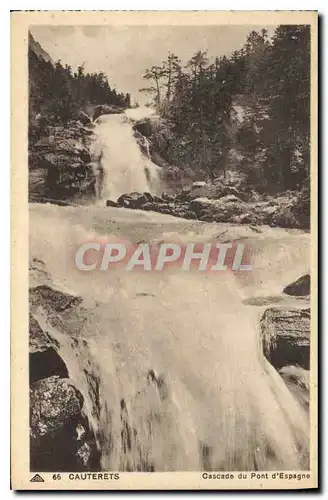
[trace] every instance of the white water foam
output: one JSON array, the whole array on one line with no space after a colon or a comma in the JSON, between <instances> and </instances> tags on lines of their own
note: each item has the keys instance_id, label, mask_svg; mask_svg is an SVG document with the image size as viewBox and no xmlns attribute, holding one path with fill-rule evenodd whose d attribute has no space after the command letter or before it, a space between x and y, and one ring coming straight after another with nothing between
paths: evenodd
<instances>
[{"instance_id":1,"label":"white water foam","mask_svg":"<svg viewBox=\"0 0 328 500\"><path fill-rule=\"evenodd\" d=\"M133 131L132 124L132 120L140 119L153 114L153 110L146 108L138 108L129 110L122 114L103 115L96 120L95 133L95 141L91 148L91 153L100 159L103 172L103 179L100 188L100 199L105 200L110 199L115 201L121 195L125 193L136 192L155 192L158 186L158 167L141 151ZM147 141L145 138L145 149L147 149Z\"/></svg>"}]
</instances>

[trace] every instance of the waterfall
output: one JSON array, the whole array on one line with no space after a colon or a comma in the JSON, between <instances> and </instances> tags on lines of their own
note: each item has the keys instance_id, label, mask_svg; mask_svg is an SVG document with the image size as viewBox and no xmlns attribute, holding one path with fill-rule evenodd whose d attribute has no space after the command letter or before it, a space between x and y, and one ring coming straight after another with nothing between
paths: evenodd
<instances>
[{"instance_id":1,"label":"waterfall","mask_svg":"<svg viewBox=\"0 0 328 500\"><path fill-rule=\"evenodd\" d=\"M265 308L244 305L245 289L260 289L262 276L255 273L251 284L244 284L230 272L222 272L220 276L200 273L128 273L123 271L83 273L74 268L73 254L77 245L116 232L119 236L140 239L161 238L168 234L175 241L191 227L190 222L159 215L98 207L61 207L31 204L30 224L33 229L30 240L30 255L43 261L52 277L53 286L83 298L81 307L65 313L65 317L55 320L39 311L38 321L55 337L71 378L84 395L85 411L96 434L103 470L164 471L173 470L298 470L308 468L308 419L306 413L274 368L264 358L260 342L259 319ZM305 237L288 235L284 230L276 230L284 238L287 258L293 265L283 267L278 258L279 238L266 238L265 252L258 251L256 267L266 269L267 293L276 293L292 275L307 267ZM212 224L200 229L194 222L194 238L197 230L202 231L201 239L212 238ZM109 120L111 130L123 127L117 116ZM71 336L80 340L72 346ZM158 220L166 224L165 234Z\"/></svg>"},{"instance_id":2,"label":"waterfall","mask_svg":"<svg viewBox=\"0 0 328 500\"><path fill-rule=\"evenodd\" d=\"M147 139L143 138L145 152L143 153L134 134L132 126L134 120L143 118L151 115L154 112L148 108L139 108L129 110L121 114L102 115L95 121L95 140L91 147L91 152L93 156L98 158L101 164L103 175L99 189L99 195L100 199L105 200L110 199L115 201L121 194L135 191L138 192L155 192L158 186L158 172L159 168L150 160L149 153L149 147Z\"/></svg>"}]
</instances>

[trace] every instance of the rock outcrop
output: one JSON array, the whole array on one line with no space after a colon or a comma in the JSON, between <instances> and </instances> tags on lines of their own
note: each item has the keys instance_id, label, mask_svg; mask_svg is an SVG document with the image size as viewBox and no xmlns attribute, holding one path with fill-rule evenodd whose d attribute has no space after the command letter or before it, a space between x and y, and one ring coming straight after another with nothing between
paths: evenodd
<instances>
[{"instance_id":1,"label":"rock outcrop","mask_svg":"<svg viewBox=\"0 0 328 500\"><path fill-rule=\"evenodd\" d=\"M171 129L172 125L167 120L155 115L156 116L151 116L137 122L133 125L133 129L147 139L149 144L149 151L152 161L159 166L168 166L168 157L169 149L173 140L174 135Z\"/></svg>"},{"instance_id":2,"label":"rock outcrop","mask_svg":"<svg viewBox=\"0 0 328 500\"><path fill-rule=\"evenodd\" d=\"M123 113L124 109L118 106L112 105L102 104L104 105L99 105L95 106L92 113L92 118L94 122L99 116L110 114L118 114Z\"/></svg>"},{"instance_id":3,"label":"rock outcrop","mask_svg":"<svg viewBox=\"0 0 328 500\"><path fill-rule=\"evenodd\" d=\"M291 392L298 400L303 407L308 411L309 405L310 393L310 385L309 381L310 369L310 308L296 308L272 307L266 310L263 315L260 322L263 353L273 366L277 369ZM304 275L295 282L285 287L284 292L294 296L303 297L308 296L310 291L310 275Z\"/></svg>"},{"instance_id":4,"label":"rock outcrop","mask_svg":"<svg viewBox=\"0 0 328 500\"><path fill-rule=\"evenodd\" d=\"M89 151L89 146L93 132L91 127L83 125L80 121L71 121L66 126L45 126L42 130L42 135L29 146L29 196L32 201L55 200L64 200L85 195L94 195L96 181ZM86 115L83 120L86 122Z\"/></svg>"},{"instance_id":5,"label":"rock outcrop","mask_svg":"<svg viewBox=\"0 0 328 500\"><path fill-rule=\"evenodd\" d=\"M295 296L308 296L310 293L310 275L305 275L301 277L298 280L284 288L283 292L288 295Z\"/></svg>"},{"instance_id":6,"label":"rock outcrop","mask_svg":"<svg viewBox=\"0 0 328 500\"><path fill-rule=\"evenodd\" d=\"M142 193L132 192L134 193L125 194L119 197L117 201L118 206L128 208L136 209L140 208L144 205L154 200L154 197L149 193L148 192Z\"/></svg>"},{"instance_id":7,"label":"rock outcrop","mask_svg":"<svg viewBox=\"0 0 328 500\"><path fill-rule=\"evenodd\" d=\"M276 308L270 308L266 310L261 320L261 324L262 340L264 353L269 361L278 369L288 365L296 365L308 370L310 366L310 309L291 309L278 307Z\"/></svg>"},{"instance_id":8,"label":"rock outcrop","mask_svg":"<svg viewBox=\"0 0 328 500\"><path fill-rule=\"evenodd\" d=\"M97 469L98 453L87 420L83 414L83 396L68 379L57 376L52 376L33 382L30 387L30 446L31 470L43 471L92 470Z\"/></svg>"},{"instance_id":9,"label":"rock outcrop","mask_svg":"<svg viewBox=\"0 0 328 500\"><path fill-rule=\"evenodd\" d=\"M297 219L291 214L291 207L297 198L287 194L276 198L268 198L264 199L260 197L241 189L239 190L232 186L226 185L221 182L208 183L202 182L196 182L190 187L185 187L175 194L169 194L163 193L161 197L153 196L148 193L128 193L121 195L117 202L119 206L133 209L150 210L175 216L209 222L227 222L236 224L268 225L273 227L304 228L301 218ZM109 200L107 206L111 206L116 201Z\"/></svg>"},{"instance_id":10,"label":"rock outcrop","mask_svg":"<svg viewBox=\"0 0 328 500\"><path fill-rule=\"evenodd\" d=\"M62 326L64 315L81 305L81 299L54 289L51 285L51 279L42 262L34 258L30 265L30 283L29 356L30 384L30 462L32 471L82 471L99 470L100 464L100 454L97 448L96 439L84 409L84 397L71 379L65 362L60 353L60 343L51 331L41 325L37 317L38 313L47 318L51 325ZM74 345L78 344L78 339L68 336L68 340Z\"/></svg>"}]
</instances>

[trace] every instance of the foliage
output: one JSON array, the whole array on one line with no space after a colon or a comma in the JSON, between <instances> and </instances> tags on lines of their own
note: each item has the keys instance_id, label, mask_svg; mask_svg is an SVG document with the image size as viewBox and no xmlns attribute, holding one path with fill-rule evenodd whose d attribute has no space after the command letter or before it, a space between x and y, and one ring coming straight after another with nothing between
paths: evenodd
<instances>
[{"instance_id":1,"label":"foliage","mask_svg":"<svg viewBox=\"0 0 328 500\"><path fill-rule=\"evenodd\" d=\"M60 123L65 124L71 119L76 118L81 111L87 111L90 106L102 104L130 107L130 98L129 94L116 93L118 92L109 86L107 77L103 72L95 73L85 73L82 65L78 67L77 72L73 72L71 67L67 65L63 66L59 60L54 66L51 62L45 61L42 57L38 57L33 50L29 50L29 105L30 123L32 123L37 115L41 115L43 119L54 124Z\"/></svg>"},{"instance_id":2,"label":"foliage","mask_svg":"<svg viewBox=\"0 0 328 500\"><path fill-rule=\"evenodd\" d=\"M175 54L169 53L167 60L147 70L143 77L152 84L143 90L151 94L159 112L173 123L175 139L170 149L170 162L175 165L191 167L196 176L214 178L233 166L246 173L249 184L264 192L276 192L303 187L308 182L309 172L310 98L310 26L293 26L283 25L278 27L270 40L265 29L250 32L243 47L229 56L218 57L211 62L205 52L199 51L183 66ZM237 152L240 160L237 164L230 165L231 151ZM236 118L238 108L242 113L242 118Z\"/></svg>"}]
</instances>

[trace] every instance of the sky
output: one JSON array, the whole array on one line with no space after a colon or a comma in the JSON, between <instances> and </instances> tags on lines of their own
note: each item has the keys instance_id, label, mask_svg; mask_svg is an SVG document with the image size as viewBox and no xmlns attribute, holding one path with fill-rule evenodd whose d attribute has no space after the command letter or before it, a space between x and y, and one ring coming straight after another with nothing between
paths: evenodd
<instances>
[{"instance_id":1,"label":"sky","mask_svg":"<svg viewBox=\"0 0 328 500\"><path fill-rule=\"evenodd\" d=\"M83 63L86 72L103 71L108 77L110 86L118 91L131 94L133 103L136 99L142 104L150 100L150 96L139 92L140 88L147 86L147 82L142 79L145 69L166 59L169 51L174 52L185 63L197 50L207 50L209 58L224 55L228 55L242 47L249 32L253 30L259 31L263 28L268 29L269 35L273 35L274 26L218 26L80 26L52 26L33 26L29 29L34 37L50 55L54 61L61 60L63 64L70 64L74 70Z\"/></svg>"}]
</instances>

